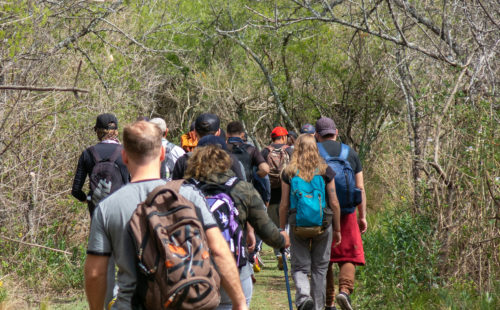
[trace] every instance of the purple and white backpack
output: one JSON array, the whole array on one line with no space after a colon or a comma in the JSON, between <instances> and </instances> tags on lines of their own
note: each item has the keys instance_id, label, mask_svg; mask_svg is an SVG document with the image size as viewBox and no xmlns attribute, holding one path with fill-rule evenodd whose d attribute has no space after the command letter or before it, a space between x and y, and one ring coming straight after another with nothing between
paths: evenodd
<instances>
[{"instance_id":1,"label":"purple and white backpack","mask_svg":"<svg viewBox=\"0 0 500 310\"><path fill-rule=\"evenodd\" d=\"M237 177L232 177L224 184L205 183L192 179L188 181L193 184L204 194L211 212L218 224L224 238L228 243L229 247L235 258L238 268L245 266L247 262L246 247L246 237L244 233L244 228L238 217L239 213L230 194L232 188L236 185L239 180Z\"/></svg>"}]
</instances>

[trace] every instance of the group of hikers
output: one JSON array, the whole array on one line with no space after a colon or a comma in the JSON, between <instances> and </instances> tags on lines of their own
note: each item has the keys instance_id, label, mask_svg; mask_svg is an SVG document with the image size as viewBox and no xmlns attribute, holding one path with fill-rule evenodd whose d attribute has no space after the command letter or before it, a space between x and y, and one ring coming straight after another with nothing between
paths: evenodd
<instances>
[{"instance_id":1,"label":"group of hikers","mask_svg":"<svg viewBox=\"0 0 500 310\"><path fill-rule=\"evenodd\" d=\"M203 112L191 125L190 131L182 136L180 147L167 140L168 128L164 119L143 117L123 128L121 143L117 118L111 113L98 115L94 129L99 142L83 151L79 159L71 194L79 200L87 203L91 221L84 272L86 293L90 309L246 309L250 307L255 278L253 274L261 269L260 252L262 241L274 249L279 270L283 270L288 258L291 263L291 274L296 287L295 302L297 309L352 309L350 297L354 288L355 266L365 264L361 235L367 230L366 205L362 168L358 155L353 149L337 140L338 130L332 118L321 117L315 123L302 126L299 135L280 126L270 132L272 142L261 151L248 139L243 124L237 120L228 123L225 131L221 129L219 116ZM338 293L335 292L333 264L339 264ZM91 191L87 195L82 189L88 176Z\"/></svg>"}]
</instances>

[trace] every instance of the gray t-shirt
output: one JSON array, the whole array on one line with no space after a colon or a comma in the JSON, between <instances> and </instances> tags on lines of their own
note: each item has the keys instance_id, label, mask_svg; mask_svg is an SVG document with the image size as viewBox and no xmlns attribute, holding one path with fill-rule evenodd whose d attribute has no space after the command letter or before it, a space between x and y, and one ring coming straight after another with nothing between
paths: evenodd
<instances>
[{"instance_id":1,"label":"gray t-shirt","mask_svg":"<svg viewBox=\"0 0 500 310\"><path fill-rule=\"evenodd\" d=\"M117 283L119 287L118 295L115 303L112 309L131 309L131 299L134 293L136 280L135 253L134 246L126 227L138 204L145 200L148 194L155 188L166 183L164 180L155 179L128 184L101 201L94 212L94 216L92 221L87 251L87 254L108 256L113 254L115 262L118 267L118 272ZM180 189L179 193L194 204L201 212L201 221L205 229L217 227L217 224L209 210L205 198L197 188L189 184L183 184Z\"/></svg>"}]
</instances>

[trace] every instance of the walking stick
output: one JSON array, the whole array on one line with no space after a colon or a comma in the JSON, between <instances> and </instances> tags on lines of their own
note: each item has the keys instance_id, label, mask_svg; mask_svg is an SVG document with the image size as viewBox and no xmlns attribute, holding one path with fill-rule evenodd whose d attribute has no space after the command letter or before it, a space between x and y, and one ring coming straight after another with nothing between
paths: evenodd
<instances>
[{"instance_id":1,"label":"walking stick","mask_svg":"<svg viewBox=\"0 0 500 310\"><path fill-rule=\"evenodd\" d=\"M286 259L286 255L284 249L280 251L281 252L283 263L285 278L287 291L289 307L289 310L293 310L293 308L291 296L290 286L288 274L288 269Z\"/></svg>"}]
</instances>

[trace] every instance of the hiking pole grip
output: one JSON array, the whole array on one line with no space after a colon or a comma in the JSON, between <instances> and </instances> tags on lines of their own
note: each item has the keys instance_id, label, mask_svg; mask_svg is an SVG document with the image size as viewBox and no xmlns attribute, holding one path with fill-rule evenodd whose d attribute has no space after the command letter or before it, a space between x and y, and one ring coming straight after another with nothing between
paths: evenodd
<instances>
[{"instance_id":1,"label":"hiking pole grip","mask_svg":"<svg viewBox=\"0 0 500 310\"><path fill-rule=\"evenodd\" d=\"M283 249L280 250L282 256L284 273L287 291L289 307L289 310L293 310L293 308L291 296L290 286L288 274L288 269L287 265L286 258L285 250Z\"/></svg>"}]
</instances>

